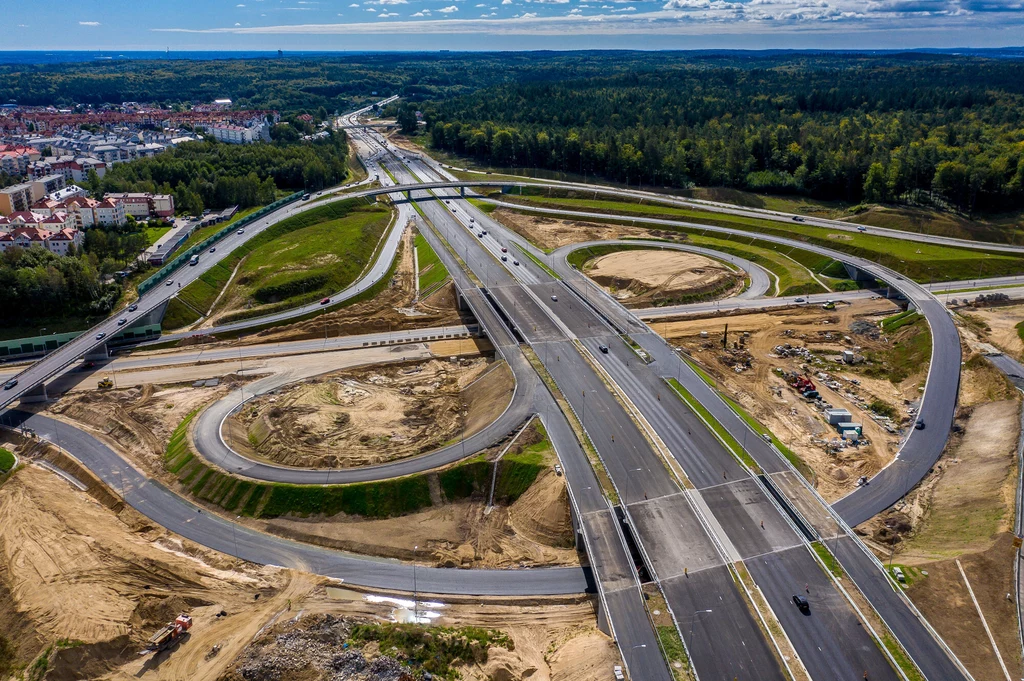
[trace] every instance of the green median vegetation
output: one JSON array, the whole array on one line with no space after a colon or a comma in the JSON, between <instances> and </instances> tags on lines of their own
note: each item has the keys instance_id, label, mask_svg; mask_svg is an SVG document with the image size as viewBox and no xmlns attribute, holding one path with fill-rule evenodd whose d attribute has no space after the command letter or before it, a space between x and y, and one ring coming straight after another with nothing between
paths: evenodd
<instances>
[{"instance_id":1,"label":"green median vegetation","mask_svg":"<svg viewBox=\"0 0 1024 681\"><path fill-rule=\"evenodd\" d=\"M306 304L343 289L357 279L370 263L390 220L390 212L386 207L353 199L323 205L277 223L221 259L217 264L181 291L177 299L171 299L163 325L165 329L179 328L195 321L202 314L208 313L220 296L221 304L246 307L225 315L222 321L226 323L277 312Z\"/></svg>"},{"instance_id":2,"label":"green median vegetation","mask_svg":"<svg viewBox=\"0 0 1024 681\"><path fill-rule=\"evenodd\" d=\"M421 297L427 295L449 278L449 273L431 246L421 234L417 233L415 239L415 245L419 276L418 282Z\"/></svg>"},{"instance_id":3,"label":"green median vegetation","mask_svg":"<svg viewBox=\"0 0 1024 681\"><path fill-rule=\"evenodd\" d=\"M907 310L879 321L879 325L882 330L888 333L894 332L900 328L914 322L916 318L917 314L916 310L910 309Z\"/></svg>"},{"instance_id":4,"label":"green median vegetation","mask_svg":"<svg viewBox=\"0 0 1024 681\"><path fill-rule=\"evenodd\" d=\"M738 442L710 413L702 404L673 377L666 380L681 400L694 412L699 416L733 456L744 465L755 472L760 472L760 468L750 455L742 448Z\"/></svg>"},{"instance_id":5,"label":"green median vegetation","mask_svg":"<svg viewBox=\"0 0 1024 681\"><path fill-rule=\"evenodd\" d=\"M395 517L431 507L430 476L437 476L445 501L452 502L472 497L485 498L489 495L494 464L478 456L441 470L375 482L335 485L304 485L254 482L226 474L208 465L191 450L187 436L189 426L198 413L197 409L187 415L171 434L164 456L164 468L177 477L182 491L199 500L218 506L228 512L255 518L271 518L289 515L306 516L332 516L340 513L375 518ZM495 502L512 504L533 484L540 472L551 465L555 453L541 425L538 421L533 424L535 443L524 447L513 447L499 463L495 487Z\"/></svg>"},{"instance_id":6,"label":"green median vegetation","mask_svg":"<svg viewBox=\"0 0 1024 681\"><path fill-rule=\"evenodd\" d=\"M889 337L889 346L886 350L866 352L865 355L869 362L861 372L868 377L889 379L894 384L899 383L928 365L931 353L931 339L930 330L924 317L915 314L906 325L897 321L900 330Z\"/></svg>"}]
</instances>

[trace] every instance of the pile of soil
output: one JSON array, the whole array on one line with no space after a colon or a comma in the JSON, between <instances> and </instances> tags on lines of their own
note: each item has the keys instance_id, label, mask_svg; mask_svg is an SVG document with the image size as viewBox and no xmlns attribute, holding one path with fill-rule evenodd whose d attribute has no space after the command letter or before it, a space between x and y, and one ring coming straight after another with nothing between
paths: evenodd
<instances>
[{"instance_id":1,"label":"pile of soil","mask_svg":"<svg viewBox=\"0 0 1024 681\"><path fill-rule=\"evenodd\" d=\"M226 429L235 444L251 449L256 455L280 464L304 467L350 467L381 463L428 452L460 435L465 422L466 400L462 390L487 370L492 362L483 358L453 360L433 360L356 369L323 376L286 387L250 401L244 410L230 418L233 424ZM244 434L245 440L238 443L239 434Z\"/></svg>"},{"instance_id":2,"label":"pile of soil","mask_svg":"<svg viewBox=\"0 0 1024 681\"><path fill-rule=\"evenodd\" d=\"M628 307L643 307L674 304L685 300L710 299L728 296L742 289L744 278L742 274L709 257L681 251L652 249L619 251L592 259L585 266L586 274Z\"/></svg>"}]
</instances>

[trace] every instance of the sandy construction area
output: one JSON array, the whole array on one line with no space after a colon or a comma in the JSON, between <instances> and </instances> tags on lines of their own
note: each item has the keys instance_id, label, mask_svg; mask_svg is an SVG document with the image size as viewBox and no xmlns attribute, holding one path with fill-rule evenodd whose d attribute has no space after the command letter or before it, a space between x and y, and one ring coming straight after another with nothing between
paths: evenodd
<instances>
[{"instance_id":1,"label":"sandy construction area","mask_svg":"<svg viewBox=\"0 0 1024 681\"><path fill-rule=\"evenodd\" d=\"M982 308L963 308L963 312L982 321L988 326L988 330L984 335L986 340L1003 351L1019 359L1024 358L1024 343L1021 339L1016 326L1024 320L1024 305L1014 305Z\"/></svg>"},{"instance_id":2,"label":"sandy construction area","mask_svg":"<svg viewBox=\"0 0 1024 681\"><path fill-rule=\"evenodd\" d=\"M660 237L673 238L679 236L676 233L642 229L636 227L524 215L507 209L497 209L491 213L491 217L542 248L551 249L575 243L593 240L609 240L627 237Z\"/></svg>"},{"instance_id":3,"label":"sandy construction area","mask_svg":"<svg viewBox=\"0 0 1024 681\"><path fill-rule=\"evenodd\" d=\"M347 370L292 384L250 401L246 409L230 417L227 428L232 446L275 463L303 467L349 467L383 463L431 451L467 431L468 436L497 417L508 403L512 393L512 378L506 367L483 358L417 361Z\"/></svg>"},{"instance_id":4,"label":"sandy construction area","mask_svg":"<svg viewBox=\"0 0 1024 681\"><path fill-rule=\"evenodd\" d=\"M890 301L866 299L829 311L813 306L700 319L654 322L653 329L676 345L687 349L695 360L717 379L719 386L799 455L814 471L816 488L828 500L836 499L851 489L860 475L871 475L891 460L900 437L872 418L865 405L877 397L896 408L905 418L904 399L917 399L917 383L927 369L926 365L898 386L884 379L864 376L859 370L833 361L844 349L859 348L858 353L887 348L884 340L851 333L850 326L857 321L875 321L898 311ZM831 452L824 446L838 436L819 410L790 387L775 369L811 374L825 400L837 408L847 408L862 425L868 443ZM804 355L778 356L774 347L787 343L827 360L827 381L818 378L819 367L812 367ZM722 336L728 323L729 349L722 349ZM832 380L839 388L827 387Z\"/></svg>"},{"instance_id":5,"label":"sandy construction area","mask_svg":"<svg viewBox=\"0 0 1024 681\"><path fill-rule=\"evenodd\" d=\"M661 304L671 304L696 297L721 297L741 288L744 276L710 257L679 251L653 249L619 251L595 258L585 264L584 268L588 276L607 290L620 301L629 306L645 306Z\"/></svg>"}]
</instances>

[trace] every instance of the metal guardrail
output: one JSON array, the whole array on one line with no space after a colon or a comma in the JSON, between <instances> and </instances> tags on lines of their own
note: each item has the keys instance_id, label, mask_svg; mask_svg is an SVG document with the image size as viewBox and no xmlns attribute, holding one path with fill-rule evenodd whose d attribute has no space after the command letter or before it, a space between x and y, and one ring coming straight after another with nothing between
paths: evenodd
<instances>
[{"instance_id":1,"label":"metal guardrail","mask_svg":"<svg viewBox=\"0 0 1024 681\"><path fill-rule=\"evenodd\" d=\"M297 200L303 196L303 192L297 192L289 196L278 200L228 225L203 241L184 252L165 265L156 273L138 285L137 292L140 297L164 280L176 269L193 256L199 254L231 232L243 227Z\"/></svg>"}]
</instances>

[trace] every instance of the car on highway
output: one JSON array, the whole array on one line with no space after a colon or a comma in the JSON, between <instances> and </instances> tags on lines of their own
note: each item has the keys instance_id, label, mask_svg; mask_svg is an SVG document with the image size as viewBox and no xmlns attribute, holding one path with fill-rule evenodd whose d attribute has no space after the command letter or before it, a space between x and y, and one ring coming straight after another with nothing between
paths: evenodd
<instances>
[{"instance_id":1,"label":"car on highway","mask_svg":"<svg viewBox=\"0 0 1024 681\"><path fill-rule=\"evenodd\" d=\"M236 234L240 235L244 234L244 229L238 229L236 233Z\"/></svg>"},{"instance_id":2,"label":"car on highway","mask_svg":"<svg viewBox=\"0 0 1024 681\"><path fill-rule=\"evenodd\" d=\"M447 200L446 198L445 202L446 204L450 204L450 200Z\"/></svg>"},{"instance_id":3,"label":"car on highway","mask_svg":"<svg viewBox=\"0 0 1024 681\"><path fill-rule=\"evenodd\" d=\"M795 299L796 304L797 303L805 303L806 301L806 299L802 297L799 297Z\"/></svg>"},{"instance_id":4,"label":"car on highway","mask_svg":"<svg viewBox=\"0 0 1024 681\"><path fill-rule=\"evenodd\" d=\"M516 266L520 266L518 265L520 264L518 260L513 260L513 264Z\"/></svg>"},{"instance_id":5,"label":"car on highway","mask_svg":"<svg viewBox=\"0 0 1024 681\"><path fill-rule=\"evenodd\" d=\"M123 318L122 318L118 320L117 324L118 326L122 326L127 323L127 319Z\"/></svg>"},{"instance_id":6,"label":"car on highway","mask_svg":"<svg viewBox=\"0 0 1024 681\"><path fill-rule=\"evenodd\" d=\"M601 344L603 345L599 345L599 349L601 353L605 354L609 354L609 350L608 346Z\"/></svg>"},{"instance_id":7,"label":"car on highway","mask_svg":"<svg viewBox=\"0 0 1024 681\"><path fill-rule=\"evenodd\" d=\"M922 419L918 419L915 423L914 428L917 430L921 430L925 429L926 425L924 420Z\"/></svg>"},{"instance_id":8,"label":"car on highway","mask_svg":"<svg viewBox=\"0 0 1024 681\"><path fill-rule=\"evenodd\" d=\"M209 253L213 253L216 252L216 247L211 247L209 251Z\"/></svg>"},{"instance_id":9,"label":"car on highway","mask_svg":"<svg viewBox=\"0 0 1024 681\"><path fill-rule=\"evenodd\" d=\"M482 234L485 235L487 234L487 230L482 230Z\"/></svg>"},{"instance_id":10,"label":"car on highway","mask_svg":"<svg viewBox=\"0 0 1024 681\"><path fill-rule=\"evenodd\" d=\"M862 232L866 232L867 230L868 229L864 226L858 226L858 231Z\"/></svg>"},{"instance_id":11,"label":"car on highway","mask_svg":"<svg viewBox=\"0 0 1024 681\"><path fill-rule=\"evenodd\" d=\"M506 247L502 247L501 250L502 253L507 253L507 249Z\"/></svg>"},{"instance_id":12,"label":"car on highway","mask_svg":"<svg viewBox=\"0 0 1024 681\"><path fill-rule=\"evenodd\" d=\"M800 222L804 222L805 220L803 217L799 216L792 216L792 220L795 221Z\"/></svg>"},{"instance_id":13,"label":"car on highway","mask_svg":"<svg viewBox=\"0 0 1024 681\"><path fill-rule=\"evenodd\" d=\"M166 283L165 282L165 286L171 286L173 283L173 279L168 279Z\"/></svg>"},{"instance_id":14,"label":"car on highway","mask_svg":"<svg viewBox=\"0 0 1024 681\"><path fill-rule=\"evenodd\" d=\"M305 193L302 197L303 202L304 201L308 201L309 200L311 196L309 193Z\"/></svg>"},{"instance_id":15,"label":"car on highway","mask_svg":"<svg viewBox=\"0 0 1024 681\"><path fill-rule=\"evenodd\" d=\"M96 340L100 340L104 338L106 335L106 333L105 332L101 332L96 335Z\"/></svg>"},{"instance_id":16,"label":"car on highway","mask_svg":"<svg viewBox=\"0 0 1024 681\"><path fill-rule=\"evenodd\" d=\"M330 303L331 301L332 300L328 297L324 297L320 302L321 305L325 305Z\"/></svg>"},{"instance_id":17,"label":"car on highway","mask_svg":"<svg viewBox=\"0 0 1024 681\"><path fill-rule=\"evenodd\" d=\"M134 312L138 309L138 305L137 304L133 304L128 307L128 311L130 312Z\"/></svg>"},{"instance_id":18,"label":"car on highway","mask_svg":"<svg viewBox=\"0 0 1024 681\"><path fill-rule=\"evenodd\" d=\"M809 603L806 597L802 595L797 594L792 597L793 602L802 613L806 614L810 614L810 608Z\"/></svg>"},{"instance_id":19,"label":"car on highway","mask_svg":"<svg viewBox=\"0 0 1024 681\"><path fill-rule=\"evenodd\" d=\"M478 238L483 238L484 234L483 232L478 232L480 233L477 233Z\"/></svg>"},{"instance_id":20,"label":"car on highway","mask_svg":"<svg viewBox=\"0 0 1024 681\"><path fill-rule=\"evenodd\" d=\"M557 295L551 295L551 299L553 302L557 302L558 300L558 299Z\"/></svg>"},{"instance_id":21,"label":"car on highway","mask_svg":"<svg viewBox=\"0 0 1024 681\"><path fill-rule=\"evenodd\" d=\"M502 262L507 262L508 259L506 255L502 255L501 258Z\"/></svg>"},{"instance_id":22,"label":"car on highway","mask_svg":"<svg viewBox=\"0 0 1024 681\"><path fill-rule=\"evenodd\" d=\"M9 390L14 388L18 384L18 380L16 379L11 379L4 384L4 390Z\"/></svg>"}]
</instances>

